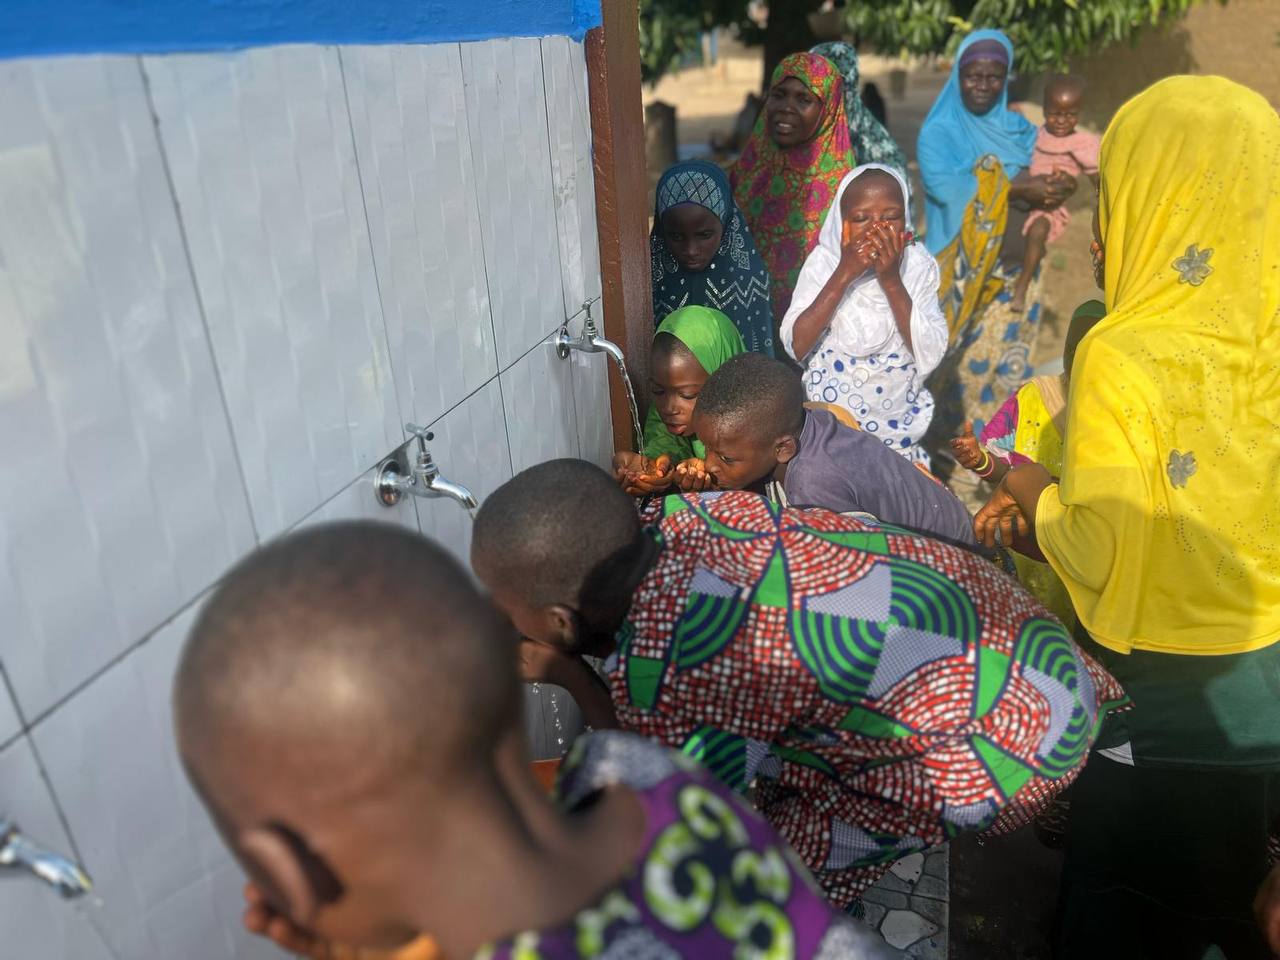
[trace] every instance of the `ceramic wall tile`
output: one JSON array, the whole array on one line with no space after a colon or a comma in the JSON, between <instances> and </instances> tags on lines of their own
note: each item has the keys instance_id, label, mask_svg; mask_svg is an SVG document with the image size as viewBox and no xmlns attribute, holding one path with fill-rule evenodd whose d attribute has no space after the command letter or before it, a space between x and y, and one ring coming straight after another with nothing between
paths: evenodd
<instances>
[{"instance_id":1,"label":"ceramic wall tile","mask_svg":"<svg viewBox=\"0 0 1280 960\"><path fill-rule=\"evenodd\" d=\"M4 745L18 735L22 727L21 721L14 703L1 677L0 678L0 746ZM1 800L0 809L3 809Z\"/></svg>"},{"instance_id":2,"label":"ceramic wall tile","mask_svg":"<svg viewBox=\"0 0 1280 960\"><path fill-rule=\"evenodd\" d=\"M233 558L254 544L253 528L137 62L133 57L76 57L0 63L0 334L0 434L6 452L0 464L0 654L27 717L35 717L209 584Z\"/></svg>"},{"instance_id":3,"label":"ceramic wall tile","mask_svg":"<svg viewBox=\"0 0 1280 960\"><path fill-rule=\"evenodd\" d=\"M282 956L272 945L244 933L237 919L243 905L232 862L187 781L176 753L170 711L172 678L183 641L198 609L194 603L144 644L98 678L31 732L103 906L95 912L95 922L117 956L138 960L184 957L272 958Z\"/></svg>"},{"instance_id":4,"label":"ceramic wall tile","mask_svg":"<svg viewBox=\"0 0 1280 960\"><path fill-rule=\"evenodd\" d=\"M340 50L374 256L400 406L405 418L421 424L430 423L496 374L497 364L484 263L459 45L441 45L350 47Z\"/></svg>"},{"instance_id":5,"label":"ceramic wall tile","mask_svg":"<svg viewBox=\"0 0 1280 960\"><path fill-rule=\"evenodd\" d=\"M338 54L333 47L275 47L230 54L152 57L143 60L186 229L192 259L259 534L266 538L298 520L376 463L402 436Z\"/></svg>"},{"instance_id":6,"label":"ceramic wall tile","mask_svg":"<svg viewBox=\"0 0 1280 960\"><path fill-rule=\"evenodd\" d=\"M506 39L461 45L469 133L474 163L486 269L500 369L508 367L566 317L553 190L540 41L534 39Z\"/></svg>"},{"instance_id":7,"label":"ceramic wall tile","mask_svg":"<svg viewBox=\"0 0 1280 960\"><path fill-rule=\"evenodd\" d=\"M418 525L416 498L404 497L395 505L388 507L379 500L375 492L375 485L380 466L375 466L366 472L298 524L295 529L319 523L349 520L367 520L390 523L417 532Z\"/></svg>"},{"instance_id":8,"label":"ceramic wall tile","mask_svg":"<svg viewBox=\"0 0 1280 960\"><path fill-rule=\"evenodd\" d=\"M596 224L589 104L584 45L564 37L542 39L543 67L554 195L565 301L569 314L575 313L585 301L599 297L601 289L598 239Z\"/></svg>"},{"instance_id":9,"label":"ceramic wall tile","mask_svg":"<svg viewBox=\"0 0 1280 960\"><path fill-rule=\"evenodd\" d=\"M571 360L558 357L552 332L500 376L513 473L547 460L580 455L575 417Z\"/></svg>"}]
</instances>

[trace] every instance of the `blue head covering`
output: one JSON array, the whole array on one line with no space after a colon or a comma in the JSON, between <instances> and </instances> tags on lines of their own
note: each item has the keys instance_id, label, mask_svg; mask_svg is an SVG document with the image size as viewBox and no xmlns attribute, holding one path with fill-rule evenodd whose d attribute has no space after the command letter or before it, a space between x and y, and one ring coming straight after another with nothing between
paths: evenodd
<instances>
[{"instance_id":1,"label":"blue head covering","mask_svg":"<svg viewBox=\"0 0 1280 960\"><path fill-rule=\"evenodd\" d=\"M656 190L654 221L650 238L654 319L656 325L676 310L688 306L705 306L726 314L741 335L747 349L773 357L773 330L769 276L747 225L735 201L726 175L720 167L706 161L696 160L676 164L663 173ZM711 263L701 272L686 271L665 247L661 215L675 206L690 203L705 207L720 220L723 232L721 244Z\"/></svg>"},{"instance_id":2,"label":"blue head covering","mask_svg":"<svg viewBox=\"0 0 1280 960\"><path fill-rule=\"evenodd\" d=\"M926 118L918 138L917 155L925 187L927 226L925 244L930 253L937 254L958 234L966 208L975 195L977 184L973 169L979 158L994 154L1010 179L1029 166L1037 133L1036 127L1023 117L1008 110L1008 81L991 111L981 116L970 113L962 101L960 86L960 63L967 50L982 41L997 41L1013 62L1013 46L1000 30L985 29L973 32L961 43L949 78Z\"/></svg>"}]
</instances>

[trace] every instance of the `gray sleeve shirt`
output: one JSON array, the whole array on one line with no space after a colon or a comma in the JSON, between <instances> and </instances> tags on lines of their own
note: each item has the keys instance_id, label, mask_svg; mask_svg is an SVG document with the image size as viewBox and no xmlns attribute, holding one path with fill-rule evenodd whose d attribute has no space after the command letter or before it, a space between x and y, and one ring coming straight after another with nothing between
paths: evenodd
<instances>
[{"instance_id":1,"label":"gray sleeve shirt","mask_svg":"<svg viewBox=\"0 0 1280 960\"><path fill-rule=\"evenodd\" d=\"M867 512L881 521L970 549L978 548L970 513L948 489L923 474L919 469L871 434L848 428L826 410L808 410L800 438L799 452L787 466L783 487L790 505L798 507L819 507L842 513Z\"/></svg>"}]
</instances>

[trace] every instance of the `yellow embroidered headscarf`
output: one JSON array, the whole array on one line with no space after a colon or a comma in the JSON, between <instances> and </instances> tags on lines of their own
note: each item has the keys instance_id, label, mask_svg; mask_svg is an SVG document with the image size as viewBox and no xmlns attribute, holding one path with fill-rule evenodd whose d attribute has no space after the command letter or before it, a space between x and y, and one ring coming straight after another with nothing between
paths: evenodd
<instances>
[{"instance_id":1,"label":"yellow embroidered headscarf","mask_svg":"<svg viewBox=\"0 0 1280 960\"><path fill-rule=\"evenodd\" d=\"M1129 102L1117 113L1102 142L1099 218L1104 249L1107 316L1084 338L1073 364L1062 481L1044 491L1037 506L1038 543L1068 588L1081 621L1095 639L1112 650L1217 655L1260 649L1280 639L1280 116L1258 93L1219 77L1181 77L1166 78Z\"/></svg>"}]
</instances>

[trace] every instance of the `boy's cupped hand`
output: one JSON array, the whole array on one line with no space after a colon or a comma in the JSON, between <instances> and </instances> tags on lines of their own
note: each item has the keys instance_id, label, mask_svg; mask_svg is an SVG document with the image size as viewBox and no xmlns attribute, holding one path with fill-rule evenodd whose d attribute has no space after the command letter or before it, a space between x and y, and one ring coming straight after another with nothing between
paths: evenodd
<instances>
[{"instance_id":1,"label":"boy's cupped hand","mask_svg":"<svg viewBox=\"0 0 1280 960\"><path fill-rule=\"evenodd\" d=\"M284 950L314 960L441 960L441 954L435 942L428 937L422 936L401 947L391 951L354 948L332 943L300 927L270 907L260 889L254 883L246 884L244 895L247 905L243 920L247 931L271 940Z\"/></svg>"},{"instance_id":2,"label":"boy's cupped hand","mask_svg":"<svg viewBox=\"0 0 1280 960\"><path fill-rule=\"evenodd\" d=\"M682 492L700 492L714 488L716 484L714 475L707 471L705 461L697 458L690 458L677 465L674 471L674 482Z\"/></svg>"}]
</instances>

